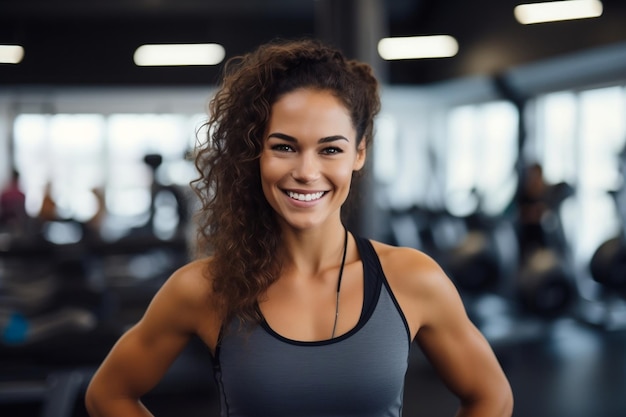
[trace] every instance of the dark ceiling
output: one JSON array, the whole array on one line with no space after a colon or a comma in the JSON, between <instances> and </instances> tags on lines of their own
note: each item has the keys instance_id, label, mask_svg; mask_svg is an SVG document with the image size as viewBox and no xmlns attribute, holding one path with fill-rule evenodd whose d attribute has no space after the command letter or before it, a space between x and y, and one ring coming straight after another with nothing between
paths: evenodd
<instances>
[{"instance_id":1,"label":"dark ceiling","mask_svg":"<svg viewBox=\"0 0 626 417\"><path fill-rule=\"evenodd\" d=\"M249 51L261 42L278 37L313 36L332 42L354 57L369 28L390 36L433 34L451 34L459 40L460 51L454 58L381 62L387 83L420 85L459 77L500 73L528 63L626 41L626 0L603 0L604 13L600 18L525 26L518 24L513 17L513 7L523 2L510 0L0 0L0 44L18 43L25 47L25 58L19 65L0 64L0 86L43 85L94 86L103 85L163 86L215 84L221 67L183 67L161 68L133 66L132 56L136 47L144 43L215 42L225 45L227 57ZM374 4L379 7L364 25L357 24L363 8Z\"/></svg>"}]
</instances>

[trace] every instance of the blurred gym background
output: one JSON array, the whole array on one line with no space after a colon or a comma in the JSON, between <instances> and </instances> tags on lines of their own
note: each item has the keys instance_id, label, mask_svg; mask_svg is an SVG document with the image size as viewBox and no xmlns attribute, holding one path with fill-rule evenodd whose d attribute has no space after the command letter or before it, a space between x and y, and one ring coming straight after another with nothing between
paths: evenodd
<instances>
[{"instance_id":1,"label":"blurred gym background","mask_svg":"<svg viewBox=\"0 0 626 417\"><path fill-rule=\"evenodd\" d=\"M622 417L626 413L626 3L618 0L580 0L556 2L570 8L568 20L529 23L521 1L503 0L89 0L3 0L0 4L0 312L0 416L64 417L86 416L81 397L92 372L121 333L138 320L153 294L173 270L189 260L194 234L192 219L195 201L187 183L196 176L191 156L224 60L276 37L313 36L335 44L350 56L372 63L382 84L383 110L377 122L375 143L369 157L370 170L359 190L361 198L351 217L353 231L385 242L419 248L439 260L459 288L471 317L491 343L512 384L516 399L515 417ZM217 416L219 411L207 350L195 340L145 401L158 416ZM415 348L407 377L404 416L451 416L457 404ZM139 60L138 47L159 44L200 44L221 54L214 62L145 64ZM399 39L413 41L412 51L423 55L400 56L385 48ZM420 49L430 41L443 41L446 51Z\"/></svg>"}]
</instances>

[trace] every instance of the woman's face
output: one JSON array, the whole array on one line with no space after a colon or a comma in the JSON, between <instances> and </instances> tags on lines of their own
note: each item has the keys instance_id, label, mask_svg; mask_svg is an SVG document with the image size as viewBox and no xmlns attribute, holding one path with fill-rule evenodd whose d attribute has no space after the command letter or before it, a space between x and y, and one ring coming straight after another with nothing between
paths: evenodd
<instances>
[{"instance_id":1,"label":"woman's face","mask_svg":"<svg viewBox=\"0 0 626 417\"><path fill-rule=\"evenodd\" d=\"M264 140L264 145L260 160L260 173L264 195L279 217L294 228L305 229L321 225L329 220L337 222L340 218L340 210L348 195L353 171L361 169L365 160L364 140L357 151L356 134L348 110L331 92L308 89L298 89L283 96L273 104Z\"/></svg>"}]
</instances>

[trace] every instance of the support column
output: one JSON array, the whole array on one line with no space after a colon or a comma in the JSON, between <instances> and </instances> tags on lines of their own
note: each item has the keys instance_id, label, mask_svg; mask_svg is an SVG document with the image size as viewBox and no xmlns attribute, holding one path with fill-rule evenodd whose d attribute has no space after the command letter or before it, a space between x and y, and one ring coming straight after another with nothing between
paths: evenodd
<instances>
[{"instance_id":1,"label":"support column","mask_svg":"<svg viewBox=\"0 0 626 417\"><path fill-rule=\"evenodd\" d=\"M329 43L342 50L348 57L366 62L372 66L375 74L383 89L387 82L387 75L386 62L379 57L377 50L377 42L388 34L388 21L384 0L316 0L316 37L325 42ZM347 220L348 226L355 233L374 239L381 239L384 233L382 221L384 215L376 202L376 185L373 176L373 155L376 144L376 138L368 152L368 156L363 175L358 183L353 186L352 192L357 194L358 200L352 209Z\"/></svg>"},{"instance_id":2,"label":"support column","mask_svg":"<svg viewBox=\"0 0 626 417\"><path fill-rule=\"evenodd\" d=\"M14 107L11 102L11 95L1 96L0 94L0 189L3 189L11 177L11 171L14 165L13 160L13 147L12 141L14 120L15 116Z\"/></svg>"}]
</instances>

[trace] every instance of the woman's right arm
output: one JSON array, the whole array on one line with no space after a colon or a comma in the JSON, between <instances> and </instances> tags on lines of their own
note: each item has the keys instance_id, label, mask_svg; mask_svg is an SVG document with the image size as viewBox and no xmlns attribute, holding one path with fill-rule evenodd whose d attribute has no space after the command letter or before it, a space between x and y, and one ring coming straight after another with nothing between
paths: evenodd
<instances>
[{"instance_id":1,"label":"woman's right arm","mask_svg":"<svg viewBox=\"0 0 626 417\"><path fill-rule=\"evenodd\" d=\"M210 292L208 281L202 277L202 262L194 262L175 272L157 292L140 321L127 331L116 343L94 375L87 389L85 403L90 417L143 417L153 415L142 405L140 397L156 386L176 358L187 344L193 334L198 333L201 325L200 318L210 319L211 315L208 301ZM219 324L209 327L219 329ZM217 331L214 337L209 338L217 340ZM203 327L207 327L205 321Z\"/></svg>"}]
</instances>

